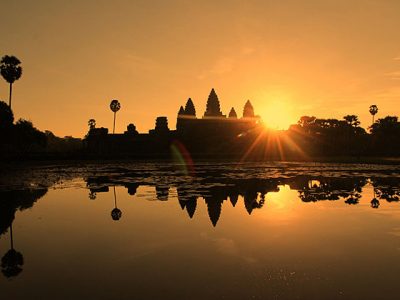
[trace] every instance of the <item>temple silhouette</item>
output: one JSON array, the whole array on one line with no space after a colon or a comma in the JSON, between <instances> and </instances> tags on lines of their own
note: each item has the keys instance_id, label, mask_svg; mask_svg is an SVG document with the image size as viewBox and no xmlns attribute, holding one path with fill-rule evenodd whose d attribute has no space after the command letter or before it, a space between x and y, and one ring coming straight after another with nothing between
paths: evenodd
<instances>
[{"instance_id":1,"label":"temple silhouette","mask_svg":"<svg viewBox=\"0 0 400 300\"><path fill-rule=\"evenodd\" d=\"M233 106L227 116L221 111L219 99L214 89L212 89L207 100L205 111L202 117L197 117L195 105L190 97L185 105L180 107L177 115L176 130L170 130L167 117L163 116L156 117L155 128L146 133L138 133L134 124L129 124L126 131L122 134L110 134L107 128L90 128L86 140L86 148L89 153L100 154L116 153L143 156L155 155L159 157L170 154L171 148L178 148L180 152L187 152L196 157L196 154L207 155L242 153L262 130L261 118L254 113L254 108L248 99L244 106L242 116L239 118Z\"/></svg>"}]
</instances>

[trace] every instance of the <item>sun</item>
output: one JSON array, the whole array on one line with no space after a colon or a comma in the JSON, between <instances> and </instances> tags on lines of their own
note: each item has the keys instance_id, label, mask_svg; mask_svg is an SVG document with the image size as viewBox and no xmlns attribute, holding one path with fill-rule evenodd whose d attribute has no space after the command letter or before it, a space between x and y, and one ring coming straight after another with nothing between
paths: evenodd
<instances>
[{"instance_id":1,"label":"sun","mask_svg":"<svg viewBox=\"0 0 400 300\"><path fill-rule=\"evenodd\" d=\"M296 117L294 113L294 106L285 101L274 100L266 102L268 103L263 107L261 112L261 116L266 127L279 130L284 130L288 129L290 125L295 124L297 121Z\"/></svg>"}]
</instances>

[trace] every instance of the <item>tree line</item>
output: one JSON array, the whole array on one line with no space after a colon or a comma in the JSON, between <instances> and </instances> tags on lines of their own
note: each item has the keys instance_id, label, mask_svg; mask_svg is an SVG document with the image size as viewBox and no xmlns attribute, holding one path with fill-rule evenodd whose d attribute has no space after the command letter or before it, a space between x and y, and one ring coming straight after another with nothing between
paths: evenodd
<instances>
[{"instance_id":1,"label":"tree line","mask_svg":"<svg viewBox=\"0 0 400 300\"><path fill-rule=\"evenodd\" d=\"M323 119L312 116L302 116L299 120L297 124L291 126L289 130L289 134L306 153L325 156L326 155L369 155L400 156L400 144L398 141L400 137L400 123L397 116L386 116L375 121L374 117L378 109L376 105L371 105L370 110L373 119L373 123L368 129L369 132L360 126L360 121L356 115L345 115L342 120L334 119Z\"/></svg>"}]
</instances>

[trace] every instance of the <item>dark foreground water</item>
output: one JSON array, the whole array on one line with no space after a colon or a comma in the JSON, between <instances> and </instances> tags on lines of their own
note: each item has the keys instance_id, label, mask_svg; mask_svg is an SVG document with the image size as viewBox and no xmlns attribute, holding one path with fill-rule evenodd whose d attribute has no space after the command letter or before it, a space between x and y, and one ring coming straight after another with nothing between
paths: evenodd
<instances>
[{"instance_id":1,"label":"dark foreground water","mask_svg":"<svg viewBox=\"0 0 400 300\"><path fill-rule=\"evenodd\" d=\"M400 166L283 163L249 164L200 164L192 166L163 163L115 163L116 164L49 165L45 167L5 168L0 175L0 252L1 258L0 299L399 299L400 289Z\"/></svg>"}]
</instances>

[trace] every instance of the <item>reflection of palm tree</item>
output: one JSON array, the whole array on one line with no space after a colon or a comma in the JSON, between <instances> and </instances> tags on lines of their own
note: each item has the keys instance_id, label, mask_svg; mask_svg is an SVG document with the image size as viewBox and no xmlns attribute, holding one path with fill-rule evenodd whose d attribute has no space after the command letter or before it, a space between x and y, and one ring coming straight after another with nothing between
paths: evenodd
<instances>
[{"instance_id":1,"label":"reflection of palm tree","mask_svg":"<svg viewBox=\"0 0 400 300\"><path fill-rule=\"evenodd\" d=\"M121 106L118 100L112 100L110 104L110 108L114 113L113 131L113 135L115 132L115 128L116 116L116 112L120 110Z\"/></svg>"},{"instance_id":2,"label":"reflection of palm tree","mask_svg":"<svg viewBox=\"0 0 400 300\"><path fill-rule=\"evenodd\" d=\"M374 124L374 117L376 113L377 115L378 109L377 105L372 105L369 107L369 111L372 116L372 124Z\"/></svg>"},{"instance_id":3,"label":"reflection of palm tree","mask_svg":"<svg viewBox=\"0 0 400 300\"><path fill-rule=\"evenodd\" d=\"M15 250L14 247L13 240L12 223L10 226L10 240L11 248L3 257L1 261L2 272L4 276L8 278L16 276L20 273L22 272L22 265L24 264L23 255Z\"/></svg>"},{"instance_id":4,"label":"reflection of palm tree","mask_svg":"<svg viewBox=\"0 0 400 300\"><path fill-rule=\"evenodd\" d=\"M91 200L95 200L97 196L96 193L97 192L91 191L89 193L89 199Z\"/></svg>"},{"instance_id":5,"label":"reflection of palm tree","mask_svg":"<svg viewBox=\"0 0 400 300\"><path fill-rule=\"evenodd\" d=\"M12 89L12 84L21 77L22 73L22 68L20 65L21 61L17 58L14 56L10 56L6 55L2 58L0 67L1 73L1 74L6 81L10 84L9 95L9 106L11 109Z\"/></svg>"},{"instance_id":6,"label":"reflection of palm tree","mask_svg":"<svg viewBox=\"0 0 400 300\"><path fill-rule=\"evenodd\" d=\"M379 208L380 203L378 199L376 198L375 193L375 188L373 189L374 195L374 197L371 201L371 207L373 208L377 208L375 209Z\"/></svg>"},{"instance_id":7,"label":"reflection of palm tree","mask_svg":"<svg viewBox=\"0 0 400 300\"><path fill-rule=\"evenodd\" d=\"M113 187L114 195L114 201L115 207L112 211L111 214L112 218L114 221L118 221L122 216L122 211L119 209L117 207L116 195L115 186Z\"/></svg>"},{"instance_id":8,"label":"reflection of palm tree","mask_svg":"<svg viewBox=\"0 0 400 300\"><path fill-rule=\"evenodd\" d=\"M371 201L371 207L374 208L379 208L380 203L379 200L374 197Z\"/></svg>"}]
</instances>

